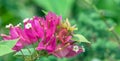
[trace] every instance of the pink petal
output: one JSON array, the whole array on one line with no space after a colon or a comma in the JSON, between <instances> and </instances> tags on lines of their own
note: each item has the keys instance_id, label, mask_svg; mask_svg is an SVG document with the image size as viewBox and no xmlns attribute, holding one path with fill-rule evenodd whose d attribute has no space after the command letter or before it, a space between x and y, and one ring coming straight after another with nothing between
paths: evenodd
<instances>
[{"instance_id":1,"label":"pink petal","mask_svg":"<svg viewBox=\"0 0 120 61\"><path fill-rule=\"evenodd\" d=\"M1 34L0 36L3 37L4 40L11 40L12 39L11 36L5 35L6 34Z\"/></svg>"},{"instance_id":2,"label":"pink petal","mask_svg":"<svg viewBox=\"0 0 120 61\"><path fill-rule=\"evenodd\" d=\"M64 49L53 52L52 54L58 57L58 58L62 58L66 56L69 52L70 50L68 48L64 48ZM60 43L57 47L57 49L65 47L61 44Z\"/></svg>"},{"instance_id":3,"label":"pink petal","mask_svg":"<svg viewBox=\"0 0 120 61\"><path fill-rule=\"evenodd\" d=\"M45 49L44 42L43 41L45 40L43 40L38 44L38 48L37 46L36 50L41 50Z\"/></svg>"},{"instance_id":4,"label":"pink petal","mask_svg":"<svg viewBox=\"0 0 120 61\"><path fill-rule=\"evenodd\" d=\"M80 47L79 46L79 51L77 52L73 51L73 46L75 45L72 45L68 47L70 51L65 57L69 58L72 57L73 57L83 52L82 48Z\"/></svg>"},{"instance_id":5,"label":"pink petal","mask_svg":"<svg viewBox=\"0 0 120 61\"><path fill-rule=\"evenodd\" d=\"M49 44L48 44L46 49L47 49L48 52L53 52L55 50L56 46L56 38L54 36L50 41L49 39Z\"/></svg>"}]
</instances>

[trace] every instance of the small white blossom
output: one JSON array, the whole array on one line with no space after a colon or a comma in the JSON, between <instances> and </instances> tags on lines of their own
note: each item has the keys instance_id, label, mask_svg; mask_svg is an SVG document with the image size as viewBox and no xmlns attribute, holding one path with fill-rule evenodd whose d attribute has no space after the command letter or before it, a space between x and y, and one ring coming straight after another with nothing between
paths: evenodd
<instances>
[{"instance_id":1,"label":"small white blossom","mask_svg":"<svg viewBox=\"0 0 120 61\"><path fill-rule=\"evenodd\" d=\"M73 51L78 52L79 51L79 47L76 45L74 46L73 47Z\"/></svg>"},{"instance_id":2,"label":"small white blossom","mask_svg":"<svg viewBox=\"0 0 120 61\"><path fill-rule=\"evenodd\" d=\"M32 27L31 23L27 23L25 26L26 29L28 29Z\"/></svg>"},{"instance_id":3,"label":"small white blossom","mask_svg":"<svg viewBox=\"0 0 120 61\"><path fill-rule=\"evenodd\" d=\"M83 52L85 52L85 49L83 45L82 48Z\"/></svg>"},{"instance_id":4,"label":"small white blossom","mask_svg":"<svg viewBox=\"0 0 120 61\"><path fill-rule=\"evenodd\" d=\"M23 23L28 22L29 18L25 18L23 21Z\"/></svg>"},{"instance_id":5,"label":"small white blossom","mask_svg":"<svg viewBox=\"0 0 120 61\"><path fill-rule=\"evenodd\" d=\"M16 25L18 27L22 24L20 23Z\"/></svg>"},{"instance_id":6,"label":"small white blossom","mask_svg":"<svg viewBox=\"0 0 120 61\"><path fill-rule=\"evenodd\" d=\"M9 28L14 25L10 24L5 26L7 27L5 28Z\"/></svg>"}]
</instances>

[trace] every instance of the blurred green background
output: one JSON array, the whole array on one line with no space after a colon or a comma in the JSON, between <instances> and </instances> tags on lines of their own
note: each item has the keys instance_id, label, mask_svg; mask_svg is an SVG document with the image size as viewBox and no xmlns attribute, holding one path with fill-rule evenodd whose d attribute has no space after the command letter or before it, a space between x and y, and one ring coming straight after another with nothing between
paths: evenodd
<instances>
[{"instance_id":1,"label":"blurred green background","mask_svg":"<svg viewBox=\"0 0 120 61\"><path fill-rule=\"evenodd\" d=\"M59 15L62 15L63 19L68 18L72 24L76 24L79 29L74 33L79 33L85 36L91 43L91 45L85 45L86 50L87 51L83 53L76 56L72 58L66 58L60 59L53 56L47 57L41 57L39 61L120 61L120 45L118 42L118 41L113 33L109 31L109 29L106 24L105 22L106 20L107 24L111 27L114 27L114 30L120 38L120 0L0 0L0 34L3 33L9 34L8 33L9 29L5 29L5 25L11 23L15 25L23 21L24 18L30 18L34 16L44 16L43 10L46 11L50 11L54 12ZM1 57L0 56L0 61L20 61L24 60L20 57L17 57L13 56L13 53L5 55ZM102 20L101 15L99 12L100 11L104 12L103 13L102 17L103 16L105 20L105 21ZM0 40L2 40L2 39L0 36Z\"/></svg>"}]
</instances>

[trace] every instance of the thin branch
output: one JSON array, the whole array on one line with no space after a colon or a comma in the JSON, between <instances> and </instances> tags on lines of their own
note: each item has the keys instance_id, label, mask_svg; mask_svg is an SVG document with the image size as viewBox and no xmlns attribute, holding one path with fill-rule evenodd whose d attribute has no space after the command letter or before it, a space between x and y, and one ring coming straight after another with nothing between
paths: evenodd
<instances>
[{"instance_id":1,"label":"thin branch","mask_svg":"<svg viewBox=\"0 0 120 61\"><path fill-rule=\"evenodd\" d=\"M100 16L108 28L109 29L112 29L109 31L113 32L112 33L116 38L119 44L120 44L120 38L116 31L113 29L110 28L112 28L109 24L104 16L103 12L100 11L96 6L89 2L89 0L82 0L84 1L94 9Z\"/></svg>"}]
</instances>

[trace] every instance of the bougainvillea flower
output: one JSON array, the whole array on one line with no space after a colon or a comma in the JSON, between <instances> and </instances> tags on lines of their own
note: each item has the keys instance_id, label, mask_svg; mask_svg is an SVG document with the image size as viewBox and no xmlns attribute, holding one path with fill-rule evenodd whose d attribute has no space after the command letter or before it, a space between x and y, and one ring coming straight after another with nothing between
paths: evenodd
<instances>
[{"instance_id":1,"label":"bougainvillea flower","mask_svg":"<svg viewBox=\"0 0 120 61\"><path fill-rule=\"evenodd\" d=\"M49 22L53 21L56 25L59 25L60 24L60 20L62 20L62 17L61 16L57 16L55 13L49 12L48 13L45 18L46 18L46 21Z\"/></svg>"},{"instance_id":2,"label":"bougainvillea flower","mask_svg":"<svg viewBox=\"0 0 120 61\"><path fill-rule=\"evenodd\" d=\"M47 25L46 33L46 37L51 37L54 33L55 35L56 27L56 26L52 20L51 23L49 23L48 27Z\"/></svg>"},{"instance_id":3,"label":"bougainvillea flower","mask_svg":"<svg viewBox=\"0 0 120 61\"><path fill-rule=\"evenodd\" d=\"M45 39L41 41L36 49L39 50L43 50L43 49L48 51L49 52L54 51L56 46L56 38L51 36L54 36L57 28L57 25L60 24L61 17L59 16L55 16L57 15L51 12L50 12L46 15L45 20L46 18L45 22L46 20L45 25L46 26L44 30L45 32L44 37Z\"/></svg>"},{"instance_id":4,"label":"bougainvillea flower","mask_svg":"<svg viewBox=\"0 0 120 61\"><path fill-rule=\"evenodd\" d=\"M46 26L47 24L46 29L46 36L48 36L48 37L53 35L51 34L54 34L57 28L57 26L60 24L60 20L63 18L60 16L55 16L57 15L51 12L50 12L46 15L45 20L46 18Z\"/></svg>"},{"instance_id":5,"label":"bougainvillea flower","mask_svg":"<svg viewBox=\"0 0 120 61\"><path fill-rule=\"evenodd\" d=\"M49 52L53 52L55 50L56 46L56 38L54 37L50 37L52 38L47 41L42 40L39 44L37 48L35 49L40 50L45 50Z\"/></svg>"},{"instance_id":6,"label":"bougainvillea flower","mask_svg":"<svg viewBox=\"0 0 120 61\"><path fill-rule=\"evenodd\" d=\"M59 32L58 36L61 42L64 43L69 42L67 41L71 40L72 36L71 35L67 35L69 34L67 29L61 29Z\"/></svg>"},{"instance_id":7,"label":"bougainvillea flower","mask_svg":"<svg viewBox=\"0 0 120 61\"><path fill-rule=\"evenodd\" d=\"M29 38L31 42L32 45L34 43L37 42L38 38L37 37L38 35L33 26L34 21L33 20L29 20L28 18L28 22L25 22L24 25L24 29L23 29L26 34Z\"/></svg>"},{"instance_id":8,"label":"bougainvillea flower","mask_svg":"<svg viewBox=\"0 0 120 61\"><path fill-rule=\"evenodd\" d=\"M24 19L23 23L24 25L24 26L22 29L19 25L21 24L19 24L16 26L11 25L11 24L5 27L10 28L10 35L1 34L0 36L2 36L4 40L6 40L19 39L15 45L12 49L16 51L20 51L23 48L29 45L37 43L39 45L36 47L32 46L37 49L36 50L40 51L43 50L47 51L48 54L53 55L59 58L67 57L65 58L67 58L75 56L80 53L85 51L84 50L82 47L81 47L75 44L78 41L71 40L75 38L71 37L75 35L74 34L73 31L78 29L74 26L71 26L71 25L68 20L67 18L66 21L62 21L61 22L62 18L61 16L57 16L55 13L49 12L48 13L45 17L39 17L35 16L32 18L28 18Z\"/></svg>"},{"instance_id":9,"label":"bougainvillea flower","mask_svg":"<svg viewBox=\"0 0 120 61\"><path fill-rule=\"evenodd\" d=\"M32 26L37 33L38 35L37 36L38 38L42 38L44 35L44 27L45 25L44 20L45 22L44 18L39 17L35 16L34 15L31 25L32 23Z\"/></svg>"},{"instance_id":10,"label":"bougainvillea flower","mask_svg":"<svg viewBox=\"0 0 120 61\"><path fill-rule=\"evenodd\" d=\"M69 43L65 44L67 45L61 45L63 44L58 45L56 51L55 50L52 54L58 57L59 58L67 57L68 58L72 57L78 54L83 52L83 49L80 47L76 45L73 45Z\"/></svg>"},{"instance_id":11,"label":"bougainvillea flower","mask_svg":"<svg viewBox=\"0 0 120 61\"><path fill-rule=\"evenodd\" d=\"M13 50L18 51L24 47L25 46L29 44L30 44L30 40L29 39L22 29L18 26L12 27L14 26L10 26L10 35L9 36L2 34L0 35L2 36L4 40L10 40L19 38L19 40L13 48Z\"/></svg>"},{"instance_id":12,"label":"bougainvillea flower","mask_svg":"<svg viewBox=\"0 0 120 61\"><path fill-rule=\"evenodd\" d=\"M84 50L83 48L78 46L79 45L70 45L69 47L68 45L69 51L69 52L65 57L69 58L77 55L85 51Z\"/></svg>"}]
</instances>

